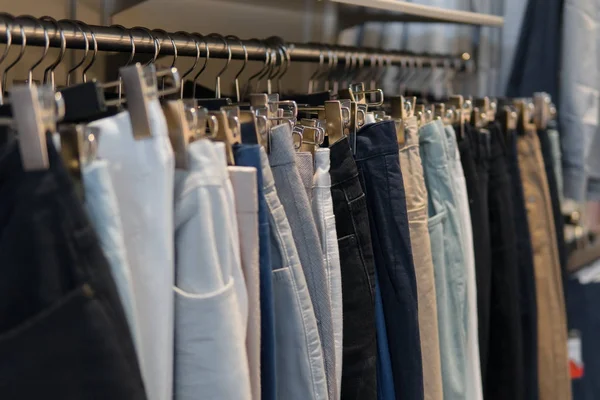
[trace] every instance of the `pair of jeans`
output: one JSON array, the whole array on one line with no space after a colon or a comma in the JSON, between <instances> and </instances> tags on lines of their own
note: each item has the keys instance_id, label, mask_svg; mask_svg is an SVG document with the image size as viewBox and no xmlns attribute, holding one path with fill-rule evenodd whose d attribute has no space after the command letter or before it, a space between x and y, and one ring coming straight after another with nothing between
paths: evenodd
<instances>
[{"instance_id":1,"label":"pair of jeans","mask_svg":"<svg viewBox=\"0 0 600 400\"><path fill-rule=\"evenodd\" d=\"M345 138L330 146L330 164L331 190L339 250L343 299L343 357L341 395L341 399L372 400L377 399L377 337L375 315L375 295L376 281L374 260L366 199L358 178L358 171L350 147L348 139Z\"/></svg>"},{"instance_id":2,"label":"pair of jeans","mask_svg":"<svg viewBox=\"0 0 600 400\"><path fill-rule=\"evenodd\" d=\"M100 246L98 239L76 194L66 168L48 136L49 169L27 172L23 170L20 152L16 141L7 143L0 154L0 251L2 275L2 299L0 311L0 351L3 356L0 366L0 390L4 399L24 400L43 399L70 400L87 398L128 399L146 399L145 390L128 324L110 268Z\"/></svg>"},{"instance_id":3,"label":"pair of jeans","mask_svg":"<svg viewBox=\"0 0 600 400\"><path fill-rule=\"evenodd\" d=\"M423 375L418 317L418 301L415 272L413 260L403 179L400 167L399 150L394 121L384 121L364 126L357 134L355 158L369 209L370 226L376 266L381 291L396 397L408 397L412 399L423 399Z\"/></svg>"},{"instance_id":4,"label":"pair of jeans","mask_svg":"<svg viewBox=\"0 0 600 400\"><path fill-rule=\"evenodd\" d=\"M258 205L259 240L260 284L261 345L261 399L266 400L276 400L276 374L275 351L275 323L271 260L269 213L263 189L263 174L261 162L260 145L239 144L234 146L234 156L236 165L252 167L256 169Z\"/></svg>"},{"instance_id":5,"label":"pair of jeans","mask_svg":"<svg viewBox=\"0 0 600 400\"><path fill-rule=\"evenodd\" d=\"M507 148L504 134L499 124L493 123L488 126L491 135L490 140L489 217L492 256L492 280L489 341L485 395L485 399L524 399L524 372L521 316L521 307L519 299L519 275L516 230L511 191L512 184L506 159Z\"/></svg>"},{"instance_id":6,"label":"pair of jeans","mask_svg":"<svg viewBox=\"0 0 600 400\"><path fill-rule=\"evenodd\" d=\"M327 399L328 392L322 348L314 309L288 218L279 197L274 178L266 152L261 147L261 158L263 177L263 189L267 205L270 227L271 261L275 311L275 326L276 382L277 399Z\"/></svg>"},{"instance_id":7,"label":"pair of jeans","mask_svg":"<svg viewBox=\"0 0 600 400\"><path fill-rule=\"evenodd\" d=\"M511 197L513 208L513 214L517 244L517 259L519 299L520 303L523 371L523 398L536 400L538 396L538 390L537 311L536 284L535 279L533 253L531 242L531 237L525 204L525 196L519 168L517 144L517 134L515 130L508 131L504 130L507 147L507 163L510 176Z\"/></svg>"},{"instance_id":8,"label":"pair of jeans","mask_svg":"<svg viewBox=\"0 0 600 400\"><path fill-rule=\"evenodd\" d=\"M539 140L535 131L526 131L518 135L517 142L519 166L524 189L528 221L531 233L536 284L538 332L538 376L539 398L544 399L570 400L571 396L567 349L567 332L562 280L551 202Z\"/></svg>"},{"instance_id":9,"label":"pair of jeans","mask_svg":"<svg viewBox=\"0 0 600 400\"><path fill-rule=\"evenodd\" d=\"M248 362L246 348L247 310L241 310L241 304L248 304L240 297L239 284L244 285L241 267L236 261L232 247L235 243L232 237L231 213L236 211L229 206L217 145L205 139L197 141L188 145L189 170L175 170L175 197L175 250L176 258L174 294L175 298L175 330L174 399L191 399L200 392L212 397L251 399ZM202 369L204 373L198 376L198 369Z\"/></svg>"},{"instance_id":10,"label":"pair of jeans","mask_svg":"<svg viewBox=\"0 0 600 400\"><path fill-rule=\"evenodd\" d=\"M435 121L421 126L419 132L420 151L428 194L429 226L432 254L435 274L442 373L444 400L464 399L466 392L466 333L465 329L466 285L463 250L460 237L460 223L447 160L444 131L439 129Z\"/></svg>"},{"instance_id":11,"label":"pair of jeans","mask_svg":"<svg viewBox=\"0 0 600 400\"><path fill-rule=\"evenodd\" d=\"M475 269L477 296L477 311L479 339L479 345L482 385L485 391L486 383L486 370L489 341L490 298L491 292L491 254L490 231L488 216L488 198L489 150L487 134L476 130L470 131L471 126L465 125L463 129L466 133L461 139L459 145L459 151L466 184L471 217L475 263Z\"/></svg>"},{"instance_id":12,"label":"pair of jeans","mask_svg":"<svg viewBox=\"0 0 600 400\"><path fill-rule=\"evenodd\" d=\"M467 342L467 377L468 375L466 397L470 399L483 399L483 394L480 361L477 309L477 297L475 263L475 258L473 244L473 234L469 203L465 179L456 138L456 134L451 124L443 126L447 147L448 165L455 196L457 209L460 221L462 246L465 259L466 293L466 316L465 326ZM438 128L443 124L438 121Z\"/></svg>"},{"instance_id":13,"label":"pair of jeans","mask_svg":"<svg viewBox=\"0 0 600 400\"><path fill-rule=\"evenodd\" d=\"M425 400L443 400L443 394L439 338L438 318L434 271L428 223L427 192L419 149L419 142L416 117L411 117L404 120L405 143L399 154L406 195L406 203L408 215L411 243L413 253L418 292L420 341L423 363L423 376L424 396Z\"/></svg>"},{"instance_id":14,"label":"pair of jeans","mask_svg":"<svg viewBox=\"0 0 600 400\"><path fill-rule=\"evenodd\" d=\"M99 129L98 157L108 161L110 173L122 218L124 239L131 271L140 332L140 343L138 355L148 395L151 400L164 400L172 397L173 392L174 316L174 292L173 196L174 156L168 136L168 130L164 114L158 100L149 103L151 136L142 140L135 139L130 114L125 111L113 116L91 122L90 127Z\"/></svg>"},{"instance_id":15,"label":"pair of jeans","mask_svg":"<svg viewBox=\"0 0 600 400\"><path fill-rule=\"evenodd\" d=\"M340 259L335 217L331 189L330 164L330 150L325 148L315 150L314 159L314 173L311 192L313 214L315 219L322 247L327 276L328 290L330 295L335 344L336 393L340 393L342 374L343 340L343 308L342 281L340 267Z\"/></svg>"},{"instance_id":16,"label":"pair of jeans","mask_svg":"<svg viewBox=\"0 0 600 400\"><path fill-rule=\"evenodd\" d=\"M567 249L564 236L564 221L561 208L561 204L559 192L559 186L557 180L556 174L554 146L548 130L538 130L537 132L540 142L543 159L552 206L552 210L556 234L557 244L562 275L563 285L565 284L568 278L567 265L568 258Z\"/></svg>"},{"instance_id":17,"label":"pair of jeans","mask_svg":"<svg viewBox=\"0 0 600 400\"><path fill-rule=\"evenodd\" d=\"M315 222L310 205L305 186L302 182L296 162L296 152L294 147L292 133L289 124L281 124L272 130L270 137L270 147L269 160L280 200L288 219L301 264L309 291L318 326L327 381L329 397L336 398L335 343L330 298L327 283L326 268Z\"/></svg>"}]
</instances>

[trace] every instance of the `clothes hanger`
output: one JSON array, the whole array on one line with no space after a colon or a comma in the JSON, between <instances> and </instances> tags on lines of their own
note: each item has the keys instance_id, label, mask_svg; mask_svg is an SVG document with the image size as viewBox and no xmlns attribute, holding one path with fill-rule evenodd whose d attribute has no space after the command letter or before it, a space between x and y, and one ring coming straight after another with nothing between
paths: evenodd
<instances>
[{"instance_id":1,"label":"clothes hanger","mask_svg":"<svg viewBox=\"0 0 600 400\"><path fill-rule=\"evenodd\" d=\"M10 47L12 43L12 35L11 31L13 26L7 22L3 18L2 22L5 24L6 32L6 45L4 51L0 57L0 66L7 57ZM0 79L0 110L3 103L4 105L3 75Z\"/></svg>"},{"instance_id":2,"label":"clothes hanger","mask_svg":"<svg viewBox=\"0 0 600 400\"><path fill-rule=\"evenodd\" d=\"M48 52L50 46L50 42L48 32L44 26L38 19L28 15L27 15L17 17L17 19L24 19L33 21L35 24L39 24L43 31L44 41L44 46L42 56L29 68L28 73L27 84L32 85L35 83L33 79L33 73L36 67L40 65L45 58Z\"/></svg>"},{"instance_id":3,"label":"clothes hanger","mask_svg":"<svg viewBox=\"0 0 600 400\"><path fill-rule=\"evenodd\" d=\"M56 60L52 63L44 70L44 74L43 83L49 85L54 90L56 90L55 77L55 69L62 61L66 52L66 39L63 30L59 26L57 20L49 16L44 16L39 19L42 21L47 21L51 22L54 26L56 33L59 33L60 39L60 49L59 54Z\"/></svg>"},{"instance_id":4,"label":"clothes hanger","mask_svg":"<svg viewBox=\"0 0 600 400\"><path fill-rule=\"evenodd\" d=\"M224 38L227 39L234 40L238 41L244 52L244 59L242 67L236 74L234 78L234 87L236 95L236 100L238 104L242 102L241 94L240 89L239 78L246 67L248 62L248 52L247 48L240 39L236 36L232 35L229 35Z\"/></svg>"},{"instance_id":5,"label":"clothes hanger","mask_svg":"<svg viewBox=\"0 0 600 400\"><path fill-rule=\"evenodd\" d=\"M256 91L252 89L252 81L262 75L265 70L269 67L271 58L271 54L270 49L266 46L264 42L260 41L257 39L252 39L252 41L255 41L261 44L263 49L265 50L265 59L261 69L247 79L246 88L244 92L244 98L252 93L256 93Z\"/></svg>"},{"instance_id":6,"label":"clothes hanger","mask_svg":"<svg viewBox=\"0 0 600 400\"><path fill-rule=\"evenodd\" d=\"M193 33L192 35L198 37L202 40L205 45L205 61L199 72L196 74L193 80L192 93L192 98L196 100L196 90L197 82L199 78L202 73L206 69L208 61L210 57L210 52L209 48L208 41L204 40L203 36L201 34L197 33Z\"/></svg>"},{"instance_id":7,"label":"clothes hanger","mask_svg":"<svg viewBox=\"0 0 600 400\"><path fill-rule=\"evenodd\" d=\"M324 62L324 53L322 49L320 49L319 52L319 63L317 68L314 73L310 76L308 83L308 93L311 95L316 88L315 85L315 79L320 75Z\"/></svg>"},{"instance_id":8,"label":"clothes hanger","mask_svg":"<svg viewBox=\"0 0 600 400\"><path fill-rule=\"evenodd\" d=\"M171 64L169 68L175 68L178 56L177 47L175 42L173 38L165 31L161 29L155 29L151 31L154 33L158 33L162 34L168 38L171 42L173 49L173 59ZM161 90L163 90L164 92L165 86L165 79L164 76L161 82ZM162 43L160 46L162 47ZM163 38L161 41L164 40Z\"/></svg>"},{"instance_id":9,"label":"clothes hanger","mask_svg":"<svg viewBox=\"0 0 600 400\"><path fill-rule=\"evenodd\" d=\"M66 78L66 87L70 86L71 82L71 74L84 64L85 61L89 52L89 41L86 35L81 27L73 21L64 19L66 20L60 20L59 23L67 23L73 25L75 29L79 30L84 40L84 54L80 61L73 66L72 68L67 71Z\"/></svg>"},{"instance_id":10,"label":"clothes hanger","mask_svg":"<svg viewBox=\"0 0 600 400\"><path fill-rule=\"evenodd\" d=\"M25 52L26 46L26 41L27 43L25 31L23 25L19 24L18 20L14 19L15 23L19 25L21 38L21 46L20 51L16 59L7 66L4 70L2 74L2 86L3 90L6 90L7 84L8 73L22 58Z\"/></svg>"},{"instance_id":11,"label":"clothes hanger","mask_svg":"<svg viewBox=\"0 0 600 400\"><path fill-rule=\"evenodd\" d=\"M192 34L183 31L179 31L175 33L185 36L191 40L194 44L196 49L196 55L194 61L192 65L185 73L181 75L181 80L180 99L183 99L184 85L183 85L185 78L193 72L197 65L199 61L200 57L200 47L198 41L195 40Z\"/></svg>"}]
</instances>

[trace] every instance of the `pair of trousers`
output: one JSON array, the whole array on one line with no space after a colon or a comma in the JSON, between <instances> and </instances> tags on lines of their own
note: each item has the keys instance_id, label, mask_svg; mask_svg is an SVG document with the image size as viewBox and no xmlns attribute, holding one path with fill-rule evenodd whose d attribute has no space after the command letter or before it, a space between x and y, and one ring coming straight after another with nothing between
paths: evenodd
<instances>
[{"instance_id":1,"label":"pair of trousers","mask_svg":"<svg viewBox=\"0 0 600 400\"><path fill-rule=\"evenodd\" d=\"M447 160L444 131L439 129L434 121L421 126L419 132L420 151L428 195L429 228L435 276L438 314L438 318L444 399L464 399L466 392L466 333L465 329L466 291L466 279L464 267L464 259L460 236L460 223Z\"/></svg>"},{"instance_id":2,"label":"pair of trousers","mask_svg":"<svg viewBox=\"0 0 600 400\"><path fill-rule=\"evenodd\" d=\"M342 284L340 266L340 259L331 188L330 165L330 150L325 148L315 150L314 159L314 173L311 194L313 212L321 243L327 275L328 290L330 295L333 327L334 331L335 349L336 393L340 393L342 374L343 330L343 307Z\"/></svg>"},{"instance_id":3,"label":"pair of trousers","mask_svg":"<svg viewBox=\"0 0 600 400\"><path fill-rule=\"evenodd\" d=\"M175 251L176 257L174 294L175 298L175 334L174 399L192 399L200 392L212 397L251 399L248 361L246 348L247 312L240 307L248 302L239 291L240 282L244 286L241 265L237 262L233 248L236 244L234 228L230 221L235 209L230 206L223 174L226 170L221 164L219 147L207 139L188 144L187 154L189 170L175 170ZM204 373L197 375L200 368Z\"/></svg>"},{"instance_id":4,"label":"pair of trousers","mask_svg":"<svg viewBox=\"0 0 600 400\"><path fill-rule=\"evenodd\" d=\"M411 244L413 253L416 279L417 283L419 325L423 366L423 376L424 396L425 400L443 400L443 392L440 353L438 319L434 271L428 224L427 191L419 149L419 142L416 117L411 117L404 121L405 144L400 150L399 154L406 196L406 202L409 224Z\"/></svg>"},{"instance_id":5,"label":"pair of trousers","mask_svg":"<svg viewBox=\"0 0 600 400\"><path fill-rule=\"evenodd\" d=\"M551 202L539 140L535 131L526 131L518 136L517 141L520 172L523 183L528 219L531 232L536 285L538 332L538 376L539 398L544 399L570 400L571 396L567 349L567 331L561 272Z\"/></svg>"},{"instance_id":6,"label":"pair of trousers","mask_svg":"<svg viewBox=\"0 0 600 400\"><path fill-rule=\"evenodd\" d=\"M0 154L0 225L2 233L0 243L2 299L0 313L0 351L3 356L0 366L0 390L4 399L17 400L49 399L71 400L87 398L128 399L146 399L145 390L128 324L110 268L100 246L98 239L76 194L66 168L48 136L49 169L27 172L23 170L20 152L16 141L7 142Z\"/></svg>"},{"instance_id":7,"label":"pair of trousers","mask_svg":"<svg viewBox=\"0 0 600 400\"><path fill-rule=\"evenodd\" d=\"M267 205L270 227L271 261L275 311L275 328L276 382L277 399L328 399L327 383L321 343L317 326L317 321L291 228L284 208L280 200L273 175L266 152L261 147L261 158L263 177L263 189Z\"/></svg>"},{"instance_id":8,"label":"pair of trousers","mask_svg":"<svg viewBox=\"0 0 600 400\"><path fill-rule=\"evenodd\" d=\"M306 188L302 182L296 163L296 156L291 129L288 124L281 124L272 130L271 136L269 159L278 194L289 222L313 305L318 327L326 373L329 397L335 398L336 379L335 364L335 343L330 298L327 283L327 277L322 250L315 222L307 195Z\"/></svg>"},{"instance_id":9,"label":"pair of trousers","mask_svg":"<svg viewBox=\"0 0 600 400\"><path fill-rule=\"evenodd\" d=\"M519 167L516 130L504 131L507 145L507 163L510 176L511 198L513 206L513 214L517 244L517 265L519 276L518 288L519 292L522 336L523 384L523 398L536 400L538 396L538 359L537 342L538 338L536 284L535 280L533 251L531 243L531 237L525 204L525 196Z\"/></svg>"},{"instance_id":10,"label":"pair of trousers","mask_svg":"<svg viewBox=\"0 0 600 400\"><path fill-rule=\"evenodd\" d=\"M138 320L136 312L135 301L131 271L127 257L127 253L124 241L120 212L108 168L108 163L104 160L95 160L82 168L82 179L84 184L85 202L85 208L97 234L102 249L109 263L129 325L136 348L139 349L139 340L140 336Z\"/></svg>"},{"instance_id":11,"label":"pair of trousers","mask_svg":"<svg viewBox=\"0 0 600 400\"><path fill-rule=\"evenodd\" d=\"M485 391L486 381L485 371L486 371L489 336L490 297L491 289L491 253L490 232L488 216L488 183L489 157L488 134L476 130L470 131L470 126L464 125L465 134L461 137L458 147L466 185L470 210L472 227L477 299L477 309L480 363L482 384Z\"/></svg>"},{"instance_id":12,"label":"pair of trousers","mask_svg":"<svg viewBox=\"0 0 600 400\"><path fill-rule=\"evenodd\" d=\"M234 191L241 255L241 261L248 297L248 312L246 341L251 391L251 398L255 400L261 400L261 377L260 350L261 336L260 289L259 244L258 211L258 203L256 169L252 167L230 166L228 170Z\"/></svg>"},{"instance_id":13,"label":"pair of trousers","mask_svg":"<svg viewBox=\"0 0 600 400\"><path fill-rule=\"evenodd\" d=\"M263 189L263 174L261 162L260 145L239 144L234 146L234 154L236 165L256 168L257 195L258 199L259 247L259 264L261 332L261 358L260 362L261 382L261 399L266 400L276 400L276 374L275 351L275 323L271 260L269 213Z\"/></svg>"},{"instance_id":14,"label":"pair of trousers","mask_svg":"<svg viewBox=\"0 0 600 400\"><path fill-rule=\"evenodd\" d=\"M98 157L108 161L110 173L122 218L124 239L131 271L140 332L140 343L138 355L148 395L151 400L164 400L172 398L173 388L174 299L173 196L174 158L166 122L160 103L157 99L149 104L151 111L151 137L141 140L135 138L129 113L125 112L92 122L90 126L98 129L102 140L98 140Z\"/></svg>"},{"instance_id":15,"label":"pair of trousers","mask_svg":"<svg viewBox=\"0 0 600 400\"><path fill-rule=\"evenodd\" d=\"M538 130L537 132L540 143L542 154L552 206L552 210L556 234L557 245L561 269L563 285L563 287L568 278L567 265L568 258L567 249L564 236L564 221L561 208L561 204L559 192L559 187L556 174L554 146L551 139L549 130Z\"/></svg>"},{"instance_id":16,"label":"pair of trousers","mask_svg":"<svg viewBox=\"0 0 600 400\"><path fill-rule=\"evenodd\" d=\"M364 126L357 134L355 158L369 209L370 225L376 266L381 291L396 397L408 397L412 399L423 399L423 374L418 316L418 302L415 272L413 260L403 179L400 167L399 152L394 121L385 121Z\"/></svg>"},{"instance_id":17,"label":"pair of trousers","mask_svg":"<svg viewBox=\"0 0 600 400\"><path fill-rule=\"evenodd\" d=\"M473 244L473 234L469 203L465 179L454 129L450 124L443 127L446 139L448 163L460 221L463 252L465 258L466 290L466 315L467 361L467 389L466 398L471 399L483 399L483 394L480 361L477 308L477 295L475 271L475 260ZM438 120L438 128L443 124Z\"/></svg>"},{"instance_id":18,"label":"pair of trousers","mask_svg":"<svg viewBox=\"0 0 600 400\"><path fill-rule=\"evenodd\" d=\"M490 319L490 328L485 395L485 399L524 399L524 372L521 314L521 307L519 299L519 278L516 230L511 191L511 182L506 159L507 148L504 134L499 124L493 122L489 125L490 139L489 212L489 219L492 255L492 281Z\"/></svg>"},{"instance_id":19,"label":"pair of trousers","mask_svg":"<svg viewBox=\"0 0 600 400\"><path fill-rule=\"evenodd\" d=\"M377 339L375 315L375 293L376 283L374 259L366 198L359 181L358 172L350 147L348 139L345 138L330 146L330 164L331 190L339 250L343 300L343 353L341 399L370 400L377 400Z\"/></svg>"}]
</instances>

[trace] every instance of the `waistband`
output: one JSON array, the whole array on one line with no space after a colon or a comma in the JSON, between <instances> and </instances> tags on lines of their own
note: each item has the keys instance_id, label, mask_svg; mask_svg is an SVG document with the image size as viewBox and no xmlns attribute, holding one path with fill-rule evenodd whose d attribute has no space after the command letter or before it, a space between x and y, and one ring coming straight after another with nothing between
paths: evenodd
<instances>
[{"instance_id":1,"label":"waistband","mask_svg":"<svg viewBox=\"0 0 600 400\"><path fill-rule=\"evenodd\" d=\"M357 141L355 158L357 161L374 157L391 154L398 154L399 150L397 141L396 130L394 121L383 121L365 126L358 131L356 141Z\"/></svg>"},{"instance_id":2,"label":"waistband","mask_svg":"<svg viewBox=\"0 0 600 400\"><path fill-rule=\"evenodd\" d=\"M271 167L289 164L295 162L296 152L294 147L292 133L289 124L285 123L273 128L270 135L270 150L269 159Z\"/></svg>"},{"instance_id":3,"label":"waistband","mask_svg":"<svg viewBox=\"0 0 600 400\"><path fill-rule=\"evenodd\" d=\"M435 121L430 122L421 126L419 130L419 142L421 146L422 154L422 162L435 168L439 168L447 166L448 162L445 145L445 139L442 135L446 133L441 132Z\"/></svg>"},{"instance_id":4,"label":"waistband","mask_svg":"<svg viewBox=\"0 0 600 400\"><path fill-rule=\"evenodd\" d=\"M358 177L358 170L350 146L348 138L344 136L344 138L330 146L330 168L331 184L334 185L339 184L353 178Z\"/></svg>"}]
</instances>

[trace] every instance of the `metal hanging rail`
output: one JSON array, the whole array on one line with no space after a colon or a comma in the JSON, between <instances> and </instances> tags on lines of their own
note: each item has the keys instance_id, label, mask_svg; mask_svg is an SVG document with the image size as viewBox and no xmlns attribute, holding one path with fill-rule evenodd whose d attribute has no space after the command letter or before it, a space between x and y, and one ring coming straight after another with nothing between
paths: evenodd
<instances>
[{"instance_id":1,"label":"metal hanging rail","mask_svg":"<svg viewBox=\"0 0 600 400\"><path fill-rule=\"evenodd\" d=\"M232 59L244 60L246 51L249 60L264 61L268 50L273 52L282 46L286 48L291 62L308 62L327 63L331 60L336 60L338 66L351 62L359 62L362 66L379 65L391 65L406 66L409 61L413 65L428 67L451 68L460 70L469 68L472 62L468 53L456 56L413 54L403 52L309 43L287 43L276 36L265 40L252 39L248 40L227 39L220 35L203 35L196 33L165 33L161 31L152 31L142 27L125 28L118 26L103 26L89 25L76 21L62 20L57 23L47 20L34 19L30 17L13 17L7 14L0 14L0 43L6 43L9 37L6 31L10 31L12 46L20 45L24 35L27 46L44 46L47 36L50 47L61 47L61 31L66 43L66 47L72 49L85 49L86 39L90 50L94 50L94 41L91 34L93 31L99 51L131 53L131 40L135 45L135 54L155 54L155 39L160 45L160 56L174 54L175 47L178 56L189 57L197 57L197 42L202 57L206 57L206 46L208 46L210 58L223 59L228 58L230 50Z\"/></svg>"}]
</instances>

